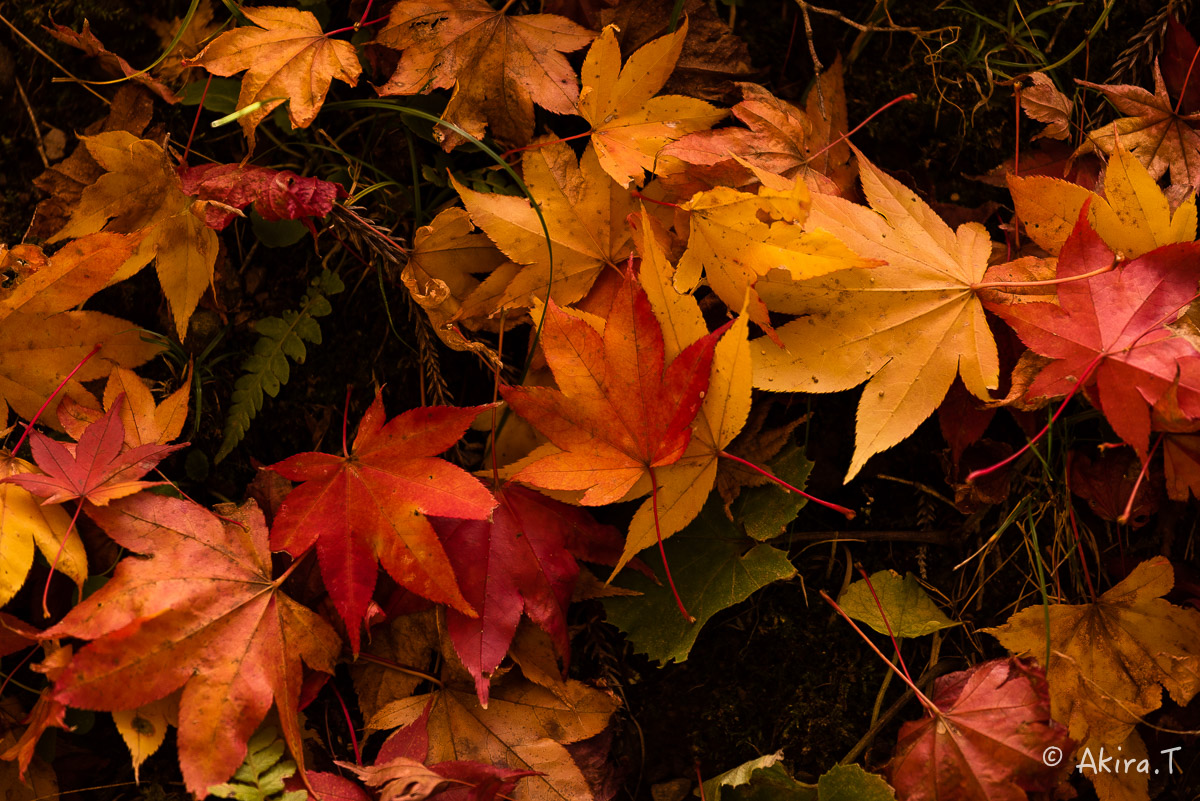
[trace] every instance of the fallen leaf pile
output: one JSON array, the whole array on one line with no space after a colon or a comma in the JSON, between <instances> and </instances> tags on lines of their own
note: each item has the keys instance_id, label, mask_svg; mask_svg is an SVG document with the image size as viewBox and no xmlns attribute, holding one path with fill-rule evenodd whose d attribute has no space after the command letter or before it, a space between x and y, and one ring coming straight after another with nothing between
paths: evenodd
<instances>
[{"instance_id":1,"label":"fallen leaf pile","mask_svg":"<svg viewBox=\"0 0 1200 801\"><path fill-rule=\"evenodd\" d=\"M194 6L188 18L154 22L170 60L139 72L84 28L47 30L139 86L122 89L107 118L36 183L48 191L27 241L0 249L0 646L29 660L30 698L3 696L0 795L53 794L52 738L71 736L78 709L110 713L139 777L173 728L184 788L194 797L607 801L630 768L606 761L632 720L621 703L634 668L579 673L579 654L606 648L679 664L710 644L704 630L779 623L721 614L770 584L807 596L818 551L843 564L840 611L895 642L932 637L933 691L888 754L875 741L863 765L825 766L814 785L797 781L781 754L762 756L704 782L713 798L1022 800L1033 794L1068 798L1071 760L1049 765L1047 751L1147 753L1147 719L1200 693L1200 627L1196 583L1145 540L1101 537L1079 517L1117 527L1163 514L1164 554L1186 561L1183 504L1200 495L1200 266L1195 190L1200 187L1200 97L1189 67L1200 47L1174 22L1153 87L1085 83L1124 115L1083 132L1080 104L1044 72L1025 79L1019 107L1043 125L1029 169L996 179L1005 202L985 213L935 203L852 146L842 59L817 76L807 94L720 81L752 74L736 36L700 2L672 24L635 0L492 4L479 0L397 0L339 25L326 4ZM922 545L910 574L881 569L852 583L849 540L915 535L941 545L1007 547L997 569L1026 571L1007 622L949 585ZM374 399L357 420L348 401L336 455L332 404L312 401L291 425L313 444L255 436L278 410L300 408L279 390L317 347L375 380ZM394 374L381 343L321 340L338 304L358 306L375 285L404 304L387 325L419 373ZM902 472L934 429L917 430L940 409L949 494L986 508L951 528L925 502L951 499ZM875 478L920 488L918 532L872 531ZM225 440L208 429L232 404L220 364L242 346L221 344L228 333L261 335L232 406L254 408ZM153 124L147 95L239 125L213 135ZM835 531L803 489L808 480L859 504L865 528ZM1149 801L1148 777L1087 774L1102 801ZM369 126L390 125L388 151L358 156L345 149ZM446 381L438 347L478 355L469 378ZM323 262L321 279L263 251L291 244ZM1071 434L1043 443L1027 412L1042 410L1057 427L1068 407ZM992 634L1012 655L984 662L975 627ZM855 407L853 444L830 424L835 406ZM962 477L1030 440L1039 450ZM306 398L326 397L321 374L305 369ZM356 725L375 739L363 759ZM991 489L970 481L1004 468ZM127 303L134 323L105 312ZM300 308L285 292L309 285ZM987 586L988 605L1010 588Z\"/></svg>"}]
</instances>

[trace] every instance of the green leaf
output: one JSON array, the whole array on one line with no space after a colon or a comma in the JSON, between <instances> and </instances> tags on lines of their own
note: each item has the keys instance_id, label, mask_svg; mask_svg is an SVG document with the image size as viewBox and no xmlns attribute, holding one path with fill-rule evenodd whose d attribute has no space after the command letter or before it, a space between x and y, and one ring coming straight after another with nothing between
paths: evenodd
<instances>
[{"instance_id":1,"label":"green leaf","mask_svg":"<svg viewBox=\"0 0 1200 801\"><path fill-rule=\"evenodd\" d=\"M747 534L756 540L763 541L776 537L793 521L807 502L806 498L772 483L768 486L756 487L745 490L739 495L732 508L734 519L741 522ZM776 476L803 490L814 464L806 458L802 449L795 446L788 446L768 465Z\"/></svg>"},{"instance_id":2,"label":"green leaf","mask_svg":"<svg viewBox=\"0 0 1200 801\"><path fill-rule=\"evenodd\" d=\"M295 773L296 765L291 761L282 759L285 752L285 745L271 726L257 732L249 741L247 756L232 778L231 782L214 785L208 789L209 795L241 801L300 801L307 793L290 792L284 794L284 780Z\"/></svg>"},{"instance_id":3,"label":"green leaf","mask_svg":"<svg viewBox=\"0 0 1200 801\"><path fill-rule=\"evenodd\" d=\"M320 344L323 336L315 319L330 314L333 308L325 296L342 292L345 286L335 273L325 270L312 281L302 300L300 310L284 312L282 317L269 317L256 322L254 327L260 338L255 344L253 353L242 365L243 375L236 381L224 430L223 442L214 458L214 464L222 461L244 437L252 421L263 406L264 394L274 398L290 377L290 360L303 365L307 354L305 343Z\"/></svg>"},{"instance_id":4,"label":"green leaf","mask_svg":"<svg viewBox=\"0 0 1200 801\"><path fill-rule=\"evenodd\" d=\"M821 776L817 785L804 784L793 779L782 764L782 751L746 763L703 783L703 795L706 801L895 801L894 791L880 776L869 773L857 765L838 765Z\"/></svg>"},{"instance_id":5,"label":"green leaf","mask_svg":"<svg viewBox=\"0 0 1200 801\"><path fill-rule=\"evenodd\" d=\"M884 570L871 575L869 587L865 580L854 582L842 594L839 603L847 615L868 625L879 633L887 634L888 630L880 613L881 606L895 636L905 638L922 636L938 630L959 625L948 618L921 587L915 576L909 573L902 579L895 571ZM874 596L878 596L878 606Z\"/></svg>"},{"instance_id":6,"label":"green leaf","mask_svg":"<svg viewBox=\"0 0 1200 801\"><path fill-rule=\"evenodd\" d=\"M608 597L604 602L608 620L626 633L635 649L664 664L670 660L685 661L702 626L717 612L744 600L757 590L775 581L792 577L796 572L784 551L748 540L725 515L719 497L714 494L696 520L665 543L668 560L681 600L697 621L691 625L681 617L668 585L654 583L643 575L627 571L619 582L622 586L641 592L641 597ZM660 576L664 575L661 558L656 551L648 551L645 560Z\"/></svg>"},{"instance_id":7,"label":"green leaf","mask_svg":"<svg viewBox=\"0 0 1200 801\"><path fill-rule=\"evenodd\" d=\"M269 221L264 219L252 208L248 214L252 230L259 242L266 247L273 248L287 247L294 244L304 238L308 230L300 220L285 220Z\"/></svg>"}]
</instances>

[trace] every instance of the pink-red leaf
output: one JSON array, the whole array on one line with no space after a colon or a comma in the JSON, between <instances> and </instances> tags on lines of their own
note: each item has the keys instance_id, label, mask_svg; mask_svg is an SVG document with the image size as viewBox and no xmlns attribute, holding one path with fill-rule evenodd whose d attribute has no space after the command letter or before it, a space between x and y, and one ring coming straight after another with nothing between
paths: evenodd
<instances>
[{"instance_id":1,"label":"pink-red leaf","mask_svg":"<svg viewBox=\"0 0 1200 801\"><path fill-rule=\"evenodd\" d=\"M31 493L44 498L46 504L62 503L72 499L85 499L93 504L103 506L113 500L133 494L144 488L164 483L139 480L169 454L186 445L171 446L155 444L144 445L122 452L125 436L120 414L124 398L123 394L114 403L109 412L86 428L75 445L71 446L55 441L37 431L32 434L30 445L34 460L44 474L26 473L16 474L2 480L18 484Z\"/></svg>"},{"instance_id":2,"label":"pink-red leaf","mask_svg":"<svg viewBox=\"0 0 1200 801\"><path fill-rule=\"evenodd\" d=\"M488 699L488 675L500 665L512 642L523 613L548 634L565 663L569 653L566 613L580 571L574 557L609 564L617 562L624 540L614 527L597 524L587 512L517 486L509 485L496 493L499 503L490 521L435 521L435 528L441 534L465 597L478 614L474 619L452 609L447 612L447 630L459 656L475 680L480 703L486 706Z\"/></svg>"},{"instance_id":3,"label":"pink-red leaf","mask_svg":"<svg viewBox=\"0 0 1200 801\"><path fill-rule=\"evenodd\" d=\"M341 185L312 177L302 177L292 172L242 164L205 164L196 167L181 169L179 173L184 192L201 200L214 201L240 211L253 203L259 215L267 221L292 220L310 217L323 217L328 214L337 200L347 196ZM222 231L237 215L235 211L210 203L206 208L205 222L211 228Z\"/></svg>"}]
</instances>

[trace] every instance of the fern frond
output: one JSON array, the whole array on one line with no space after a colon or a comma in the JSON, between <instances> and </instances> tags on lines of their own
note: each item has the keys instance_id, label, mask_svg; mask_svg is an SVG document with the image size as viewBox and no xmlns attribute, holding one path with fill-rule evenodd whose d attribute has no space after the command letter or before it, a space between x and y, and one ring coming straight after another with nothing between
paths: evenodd
<instances>
[{"instance_id":1,"label":"fern frond","mask_svg":"<svg viewBox=\"0 0 1200 801\"><path fill-rule=\"evenodd\" d=\"M326 296L341 293L345 287L336 273L326 270L314 279L302 299L300 309L285 311L281 317L267 317L256 322L254 328L260 335L253 352L242 365L243 375L236 381L224 430L223 442L214 458L215 463L222 461L242 440L264 402L264 395L274 397L290 377L290 360L303 365L307 354L305 343L317 345L322 341L321 329L315 319L331 314L332 308Z\"/></svg>"},{"instance_id":2,"label":"fern frond","mask_svg":"<svg viewBox=\"0 0 1200 801\"><path fill-rule=\"evenodd\" d=\"M309 796L306 790L284 792L284 780L296 772L295 762L282 759L285 751L285 743L278 738L274 728L268 727L259 731L250 739L246 758L229 782L209 787L208 791L211 796L235 799L239 801L303 801Z\"/></svg>"}]
</instances>

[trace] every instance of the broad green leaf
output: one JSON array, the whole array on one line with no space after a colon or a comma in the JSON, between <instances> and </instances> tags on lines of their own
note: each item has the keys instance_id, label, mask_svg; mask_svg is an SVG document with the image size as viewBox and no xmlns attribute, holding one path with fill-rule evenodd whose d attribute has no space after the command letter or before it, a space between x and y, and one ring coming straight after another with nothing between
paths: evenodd
<instances>
[{"instance_id":1,"label":"broad green leaf","mask_svg":"<svg viewBox=\"0 0 1200 801\"><path fill-rule=\"evenodd\" d=\"M868 772L857 765L838 765L821 776L816 785L801 783L792 778L782 763L782 751L746 763L703 783L703 796L706 801L895 801L894 790L879 776Z\"/></svg>"},{"instance_id":2,"label":"broad green leaf","mask_svg":"<svg viewBox=\"0 0 1200 801\"><path fill-rule=\"evenodd\" d=\"M888 634L888 629L880 612L880 606L886 614L893 634L898 637L917 637L957 625L946 616L922 588L914 575L908 573L903 579L892 570L884 570L871 575L869 587L866 581L856 581L847 588L838 601L847 615L868 625L879 633ZM874 597L878 595L878 605Z\"/></svg>"},{"instance_id":3,"label":"broad green leaf","mask_svg":"<svg viewBox=\"0 0 1200 801\"><path fill-rule=\"evenodd\" d=\"M807 501L804 497L776 485L773 484L744 490L733 505L733 518L740 522L748 535L756 540L765 541L777 536L794 520ZM796 487L803 489L814 464L806 458L801 448L792 446L787 448L768 465L775 475Z\"/></svg>"},{"instance_id":4,"label":"broad green leaf","mask_svg":"<svg viewBox=\"0 0 1200 801\"><path fill-rule=\"evenodd\" d=\"M641 592L642 596L609 598L604 601L608 620L627 634L635 649L662 663L685 661L701 627L717 612L742 601L757 590L775 581L792 577L796 573L784 551L748 540L724 514L719 497L714 494L696 520L665 543L667 557L680 597L697 622L690 624L681 617L667 583L656 584L641 574L624 573L619 583L627 588ZM652 549L644 557L660 577L664 575L660 555Z\"/></svg>"}]
</instances>

